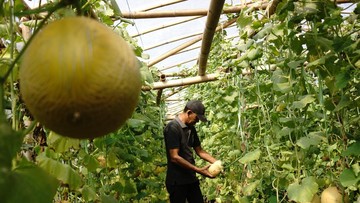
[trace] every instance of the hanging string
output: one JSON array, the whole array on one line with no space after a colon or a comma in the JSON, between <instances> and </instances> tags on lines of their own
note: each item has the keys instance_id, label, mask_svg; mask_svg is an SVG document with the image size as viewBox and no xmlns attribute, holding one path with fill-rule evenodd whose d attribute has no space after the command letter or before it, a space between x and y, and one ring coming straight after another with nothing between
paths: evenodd
<instances>
[{"instance_id":1,"label":"hanging string","mask_svg":"<svg viewBox=\"0 0 360 203\"><path fill-rule=\"evenodd\" d=\"M129 12L133 12L132 11L130 7L130 5L128 1L129 0L126 0L126 2ZM141 43L141 47L144 47L144 45L141 35L139 35L140 43ZM140 32L135 22L134 24L137 34L141 33Z\"/></svg>"}]
</instances>

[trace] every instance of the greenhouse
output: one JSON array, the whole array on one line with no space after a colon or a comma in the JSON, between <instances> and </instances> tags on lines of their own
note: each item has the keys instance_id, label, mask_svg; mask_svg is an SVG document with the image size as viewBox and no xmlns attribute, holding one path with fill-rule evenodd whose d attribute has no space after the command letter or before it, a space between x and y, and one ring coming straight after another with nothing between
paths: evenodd
<instances>
[{"instance_id":1,"label":"greenhouse","mask_svg":"<svg viewBox=\"0 0 360 203\"><path fill-rule=\"evenodd\" d=\"M2 0L0 7L0 203L113 203L118 202L153 203L360 203L360 2L353 0L165 0L152 1L139 0Z\"/></svg>"}]
</instances>

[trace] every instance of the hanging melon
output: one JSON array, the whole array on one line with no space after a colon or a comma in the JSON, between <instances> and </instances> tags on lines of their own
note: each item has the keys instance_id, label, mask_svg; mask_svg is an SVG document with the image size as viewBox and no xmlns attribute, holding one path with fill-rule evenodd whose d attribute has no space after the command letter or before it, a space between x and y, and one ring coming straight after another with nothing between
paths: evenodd
<instances>
[{"instance_id":1,"label":"hanging melon","mask_svg":"<svg viewBox=\"0 0 360 203\"><path fill-rule=\"evenodd\" d=\"M92 19L84 17L68 17L48 24L36 35L25 52L21 62L19 75L21 96L32 115L47 128L61 135L76 138L92 138L102 136L120 128L131 115L137 105L141 87L141 81L138 63L133 51L123 39L106 26Z\"/></svg>"}]
</instances>

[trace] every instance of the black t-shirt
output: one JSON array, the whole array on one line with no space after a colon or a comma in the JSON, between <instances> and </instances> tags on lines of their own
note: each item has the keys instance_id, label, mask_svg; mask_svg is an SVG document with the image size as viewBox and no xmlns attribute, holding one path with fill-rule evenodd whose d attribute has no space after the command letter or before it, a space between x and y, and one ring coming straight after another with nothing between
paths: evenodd
<instances>
[{"instance_id":1,"label":"black t-shirt","mask_svg":"<svg viewBox=\"0 0 360 203\"><path fill-rule=\"evenodd\" d=\"M188 126L181 122L177 116L176 118L168 123L164 130L164 135L167 157L167 169L166 184L175 185L190 184L198 181L196 174L194 171L186 169L179 165L170 161L169 149L179 148L179 155L180 156L195 166L195 161L193 156L193 152L192 148L200 146L200 141L198 137L197 132L194 126Z\"/></svg>"}]
</instances>

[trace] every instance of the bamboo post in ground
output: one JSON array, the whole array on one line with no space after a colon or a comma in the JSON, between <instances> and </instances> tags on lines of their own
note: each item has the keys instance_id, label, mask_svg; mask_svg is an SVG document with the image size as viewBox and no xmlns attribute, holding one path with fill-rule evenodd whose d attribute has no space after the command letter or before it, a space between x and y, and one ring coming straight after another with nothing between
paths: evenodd
<instances>
[{"instance_id":1,"label":"bamboo post in ground","mask_svg":"<svg viewBox=\"0 0 360 203\"><path fill-rule=\"evenodd\" d=\"M211 46L214 34L219 21L222 10L225 0L212 0L210 6L207 19L206 25L204 31L199 60L199 66L198 75L201 76L205 75L208 56L210 51Z\"/></svg>"}]
</instances>

